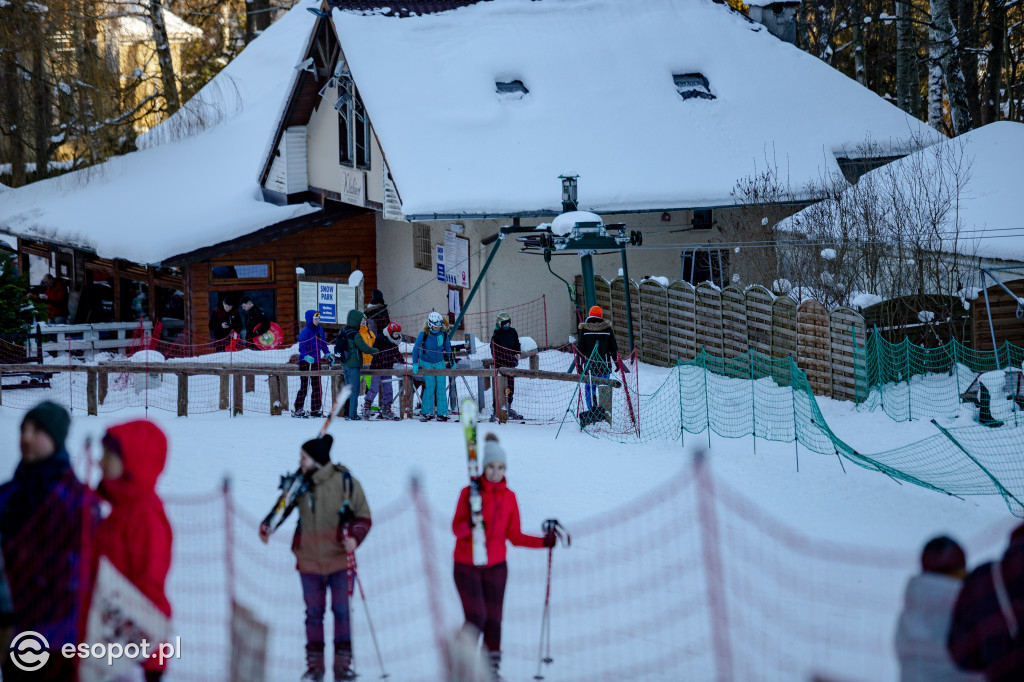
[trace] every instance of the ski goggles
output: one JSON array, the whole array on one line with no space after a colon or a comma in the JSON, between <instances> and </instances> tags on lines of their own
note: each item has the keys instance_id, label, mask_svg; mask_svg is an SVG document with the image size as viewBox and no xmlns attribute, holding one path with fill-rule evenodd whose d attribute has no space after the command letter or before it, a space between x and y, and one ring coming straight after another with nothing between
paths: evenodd
<instances>
[{"instance_id":1,"label":"ski goggles","mask_svg":"<svg viewBox=\"0 0 1024 682\"><path fill-rule=\"evenodd\" d=\"M314 321L315 320L319 320L320 318L320 314L319 312L315 312L313 316Z\"/></svg>"}]
</instances>

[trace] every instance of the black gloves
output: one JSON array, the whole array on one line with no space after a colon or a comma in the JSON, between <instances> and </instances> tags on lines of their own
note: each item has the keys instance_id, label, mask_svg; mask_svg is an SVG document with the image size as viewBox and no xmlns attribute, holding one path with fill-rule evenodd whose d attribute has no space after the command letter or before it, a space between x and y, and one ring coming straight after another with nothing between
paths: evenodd
<instances>
[{"instance_id":1,"label":"black gloves","mask_svg":"<svg viewBox=\"0 0 1024 682\"><path fill-rule=\"evenodd\" d=\"M545 533L543 540L543 546L546 548L552 548L556 545L557 541L557 536L554 530L550 530Z\"/></svg>"}]
</instances>

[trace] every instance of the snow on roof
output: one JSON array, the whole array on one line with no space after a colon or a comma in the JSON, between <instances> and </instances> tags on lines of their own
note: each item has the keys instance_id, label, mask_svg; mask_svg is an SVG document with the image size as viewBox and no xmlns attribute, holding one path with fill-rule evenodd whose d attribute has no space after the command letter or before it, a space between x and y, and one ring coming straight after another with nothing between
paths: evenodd
<instances>
[{"instance_id":1,"label":"snow on roof","mask_svg":"<svg viewBox=\"0 0 1024 682\"><path fill-rule=\"evenodd\" d=\"M397 18L384 13L335 9L333 15L344 52L401 196L406 216L438 214L494 214L559 209L559 174L579 174L580 208L597 212L734 205L730 193L737 181L773 163L795 188L838 168L833 150L858 147L869 136L892 153L905 153L921 145L912 141L915 134L931 144L941 136L815 57L771 36L765 28L709 0L558 0L494 0L441 13ZM706 77L713 100L703 95L683 99L674 82L674 75ZM497 82L521 81L528 92L516 100L498 96Z\"/></svg>"},{"instance_id":2,"label":"snow on roof","mask_svg":"<svg viewBox=\"0 0 1024 682\"><path fill-rule=\"evenodd\" d=\"M303 0L258 37L178 112L138 140L141 150L113 158L100 165L34 183L0 194L0 231L92 249L102 257L117 257L140 263L158 263L173 256L248 234L275 223L320 210L307 204L277 206L263 201L258 179L267 148L297 72L295 68L309 42L314 17L305 9L317 3ZM207 125L199 130L198 119L206 119Z\"/></svg>"},{"instance_id":3,"label":"snow on roof","mask_svg":"<svg viewBox=\"0 0 1024 682\"><path fill-rule=\"evenodd\" d=\"M958 251L962 254L1008 260L1024 261L1024 222L1019 205L1021 189L1024 185L1024 138L1024 123L1004 121L992 123L874 170L862 177L860 183L878 182L877 196L886 197L904 194L893 190L892 185L900 178L931 177L937 164L947 168L962 154L969 167L967 184L960 192L958 214L960 226ZM778 224L780 229L798 228L802 219L812 217L818 208L815 204ZM951 211L946 220L944 244L951 246L954 215ZM850 188L841 197L854 197L855 190ZM945 182L952 185L952 178L946 176ZM825 208L822 214L836 214Z\"/></svg>"},{"instance_id":4,"label":"snow on roof","mask_svg":"<svg viewBox=\"0 0 1024 682\"><path fill-rule=\"evenodd\" d=\"M149 9L136 0L130 0L126 2L116 2L112 10L118 14L114 20L114 31L119 39L126 42L153 42L153 30L149 15ZM182 41L200 38L204 35L203 30L188 23L168 9L164 8L163 14L169 40Z\"/></svg>"}]
</instances>

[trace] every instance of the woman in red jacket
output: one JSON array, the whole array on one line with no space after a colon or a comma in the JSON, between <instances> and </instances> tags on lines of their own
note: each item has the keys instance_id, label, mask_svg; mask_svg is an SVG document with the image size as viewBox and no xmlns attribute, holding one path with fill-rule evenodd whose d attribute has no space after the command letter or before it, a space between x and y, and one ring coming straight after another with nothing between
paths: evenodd
<instances>
[{"instance_id":1,"label":"woman in red jacket","mask_svg":"<svg viewBox=\"0 0 1024 682\"><path fill-rule=\"evenodd\" d=\"M480 478L488 564L484 566L475 566L473 562L472 533L468 486L462 490L452 524L453 532L457 538L454 555L454 580L462 602L466 621L465 630L471 625L481 632L488 651L493 677L497 680L501 656L500 650L503 601L508 572L506 560L506 541L520 547L543 548L554 547L556 540L555 532L548 533L542 538L521 533L519 509L515 494L507 486L505 475L507 457L495 434L488 434L485 441L483 462L483 474Z\"/></svg>"},{"instance_id":2,"label":"woman in red jacket","mask_svg":"<svg viewBox=\"0 0 1024 682\"><path fill-rule=\"evenodd\" d=\"M106 556L115 568L129 580L167 617L171 617L171 607L165 592L165 583L171 561L172 531L162 503L155 490L156 482L164 467L167 453L167 438L154 423L147 420L138 420L109 428L102 441L104 452L100 463L104 478L96 491L113 506L110 515L99 524L95 538L96 556ZM157 659L149 659L142 663L147 682L160 680L164 665Z\"/></svg>"}]
</instances>

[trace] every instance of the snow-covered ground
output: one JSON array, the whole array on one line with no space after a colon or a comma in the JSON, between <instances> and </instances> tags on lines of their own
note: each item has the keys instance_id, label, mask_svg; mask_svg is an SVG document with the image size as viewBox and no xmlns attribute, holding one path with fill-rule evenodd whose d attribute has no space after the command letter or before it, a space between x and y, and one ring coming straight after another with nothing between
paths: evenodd
<instances>
[{"instance_id":1,"label":"snow-covered ground","mask_svg":"<svg viewBox=\"0 0 1024 682\"><path fill-rule=\"evenodd\" d=\"M537 533L544 518L559 518L574 534L572 548L555 550L552 590L552 665L545 668L545 679L710 679L715 667L728 666L733 679L806 679L818 672L849 680L895 680L897 669L891 641L906 579L915 571L920 547L934 535L949 534L965 545L971 565L997 556L1016 522L999 496L952 498L889 478L792 445L712 436L708 459L712 490L695 481L694 448L707 449L708 436L687 434L684 442L625 445L592 437L557 425L482 425L482 432L495 427L509 455L508 481L519 497L525 531ZM255 537L256 524L272 504L278 475L295 468L300 444L315 434L320 422L254 415L229 418L225 412L181 418L150 411L170 437L171 455L160 485L175 532L175 560L168 587L184 652L170 667L168 680L226 680L229 583L239 601L271 624L268 680L296 679L302 672L303 604L289 548L291 522L264 548ZM434 624L446 635L461 622L461 610L451 582L450 516L466 475L459 425L409 421L332 424L334 460L347 464L363 484L375 513L375 526L359 554L360 574L386 667L394 680L440 678ZM547 552L509 549L510 579L505 605L503 673L511 682L535 675ZM880 412L857 412L851 404L822 401L829 425L860 452L875 452L925 436L921 422L894 423ZM75 417L68 445L80 470L85 436L99 436L107 426L144 414L139 409L95 417ZM352 611L357 661L365 679L380 673L362 604ZM11 446L0 451L2 477L15 468L21 410L0 407L0 437ZM227 526L220 486L230 476L235 522ZM413 475L420 481L428 520L417 513L409 490Z\"/></svg>"}]
</instances>

